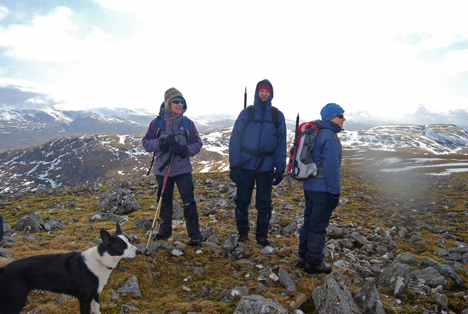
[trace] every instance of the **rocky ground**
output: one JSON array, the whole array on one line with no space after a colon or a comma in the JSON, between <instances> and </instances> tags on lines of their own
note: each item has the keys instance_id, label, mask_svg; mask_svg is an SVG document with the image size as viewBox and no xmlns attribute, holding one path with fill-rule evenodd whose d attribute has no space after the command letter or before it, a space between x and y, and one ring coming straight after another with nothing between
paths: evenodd
<instances>
[{"instance_id":1,"label":"rocky ground","mask_svg":"<svg viewBox=\"0 0 468 314\"><path fill-rule=\"evenodd\" d=\"M1 195L0 208L5 220L6 235L0 246L2 262L38 254L63 253L72 250L82 251L98 243L99 228L114 230L116 221L139 249L139 255L134 259L123 260L112 274L100 297L101 312L109 313L305 313L468 313L468 203L467 199L468 181L462 178L368 172L364 172L343 168L342 199L334 213L327 232L326 261L334 266L331 275L310 275L294 267L304 205L301 183L285 180L273 190L274 211L270 231L271 246L261 247L256 244L252 233L250 242L237 244L234 217L235 186L230 181L227 173L196 174L194 178L201 226L207 240L198 248L187 246L188 239L181 215L180 198L176 193L173 237L164 241L151 241L145 255L146 241L157 204L155 196L156 186L153 177L124 182L109 182L105 184L52 189L34 192ZM65 296L35 290L24 310L25 313L78 313L78 302ZM250 218L253 232L256 212L252 205Z\"/></svg>"}]
</instances>

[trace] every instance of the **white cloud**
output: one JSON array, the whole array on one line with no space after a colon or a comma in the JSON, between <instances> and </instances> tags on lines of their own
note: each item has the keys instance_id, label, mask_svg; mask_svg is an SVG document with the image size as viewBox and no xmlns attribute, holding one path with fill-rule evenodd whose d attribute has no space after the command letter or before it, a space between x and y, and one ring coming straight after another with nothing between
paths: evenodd
<instances>
[{"instance_id":1,"label":"white cloud","mask_svg":"<svg viewBox=\"0 0 468 314\"><path fill-rule=\"evenodd\" d=\"M11 25L6 28L0 30L0 45L8 48L7 55L13 58L43 62L67 62L74 60L81 59L92 54L108 37L105 33L96 28L82 41L72 35L78 26L74 25L70 18L74 14L68 7L56 7L50 14L43 16L37 16L32 20L31 24L17 25Z\"/></svg>"},{"instance_id":2,"label":"white cloud","mask_svg":"<svg viewBox=\"0 0 468 314\"><path fill-rule=\"evenodd\" d=\"M95 0L108 17L119 18L115 27L135 32L121 38L113 28L114 39L107 33L112 31L89 21L87 25L79 25L85 20L76 15L82 13L61 6L42 16L37 15L30 24L0 27L0 45L8 48L9 55L19 62L23 59L45 62L58 61L62 64L48 64L44 70L45 78L72 108L101 106L158 107L166 89L172 86L179 88L187 96L189 107L188 114L215 113L227 112L236 115L242 107L244 86L248 88L248 102L252 103L255 84L263 78L271 79L275 89L274 103L290 118L299 112L317 119L321 107L328 102L337 102L349 112L367 112L374 117L386 115L401 120L418 109L419 103L435 113L441 110L466 109L467 99L444 83L449 75L452 86L461 86L459 72L468 71L468 49L447 51L440 49L468 39L463 1L438 2L432 1L351 1L317 2L300 0L286 3L282 1L241 1L232 2L210 1ZM442 57L440 63L428 62L417 57L436 48ZM31 69L17 68L26 73Z\"/></svg>"},{"instance_id":3,"label":"white cloud","mask_svg":"<svg viewBox=\"0 0 468 314\"><path fill-rule=\"evenodd\" d=\"M0 21L4 19L10 12L9 11L6 7L2 6L0 6Z\"/></svg>"}]
</instances>

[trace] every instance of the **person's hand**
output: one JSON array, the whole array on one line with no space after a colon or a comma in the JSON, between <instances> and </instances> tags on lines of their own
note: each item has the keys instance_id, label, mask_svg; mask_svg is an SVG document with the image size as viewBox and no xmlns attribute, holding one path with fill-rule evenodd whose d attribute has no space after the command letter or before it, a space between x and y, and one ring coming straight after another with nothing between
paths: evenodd
<instances>
[{"instance_id":1,"label":"person's hand","mask_svg":"<svg viewBox=\"0 0 468 314\"><path fill-rule=\"evenodd\" d=\"M229 174L230 176L231 181L237 184L239 183L242 177L241 172L239 168L235 168L237 169L231 169Z\"/></svg>"},{"instance_id":2,"label":"person's hand","mask_svg":"<svg viewBox=\"0 0 468 314\"><path fill-rule=\"evenodd\" d=\"M340 194L331 194L331 199L329 207L333 210L334 209L338 206L339 202Z\"/></svg>"},{"instance_id":3,"label":"person's hand","mask_svg":"<svg viewBox=\"0 0 468 314\"><path fill-rule=\"evenodd\" d=\"M179 142L179 137L174 134L170 134L165 138L160 138L159 143L159 145L160 149L165 150L167 150L170 146Z\"/></svg>"},{"instance_id":4,"label":"person's hand","mask_svg":"<svg viewBox=\"0 0 468 314\"><path fill-rule=\"evenodd\" d=\"M187 156L188 152L188 147L184 145L181 145L177 143L176 144L172 144L170 147L170 151L175 155L178 155L184 158Z\"/></svg>"},{"instance_id":5,"label":"person's hand","mask_svg":"<svg viewBox=\"0 0 468 314\"><path fill-rule=\"evenodd\" d=\"M273 183L272 184L276 186L277 185L283 180L283 171L279 171L278 168L274 173L273 175L274 177Z\"/></svg>"}]
</instances>

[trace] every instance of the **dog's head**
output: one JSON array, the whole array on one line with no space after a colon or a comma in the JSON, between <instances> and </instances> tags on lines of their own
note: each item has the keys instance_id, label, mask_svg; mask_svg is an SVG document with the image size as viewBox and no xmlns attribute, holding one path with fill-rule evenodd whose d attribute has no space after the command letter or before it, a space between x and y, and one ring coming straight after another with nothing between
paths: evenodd
<instances>
[{"instance_id":1,"label":"dog's head","mask_svg":"<svg viewBox=\"0 0 468 314\"><path fill-rule=\"evenodd\" d=\"M98 246L98 250L101 256L102 256L106 253L113 257L128 258L135 258L137 249L135 246L131 245L128 239L122 232L118 223L117 224L116 233L112 235L104 229L101 229L100 232L102 243Z\"/></svg>"}]
</instances>

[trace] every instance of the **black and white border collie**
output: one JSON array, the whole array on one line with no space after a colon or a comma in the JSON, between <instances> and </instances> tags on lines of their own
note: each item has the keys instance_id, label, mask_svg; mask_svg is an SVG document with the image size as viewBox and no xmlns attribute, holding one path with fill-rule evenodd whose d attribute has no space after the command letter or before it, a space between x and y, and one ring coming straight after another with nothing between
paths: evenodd
<instances>
[{"instance_id":1,"label":"black and white border collie","mask_svg":"<svg viewBox=\"0 0 468 314\"><path fill-rule=\"evenodd\" d=\"M45 290L57 293L67 294L76 297L79 301L81 314L90 314L90 308L94 314L100 313L99 304L99 294L105 286L112 271L122 258L135 258L137 248L129 243L128 239L123 234L118 223L114 236L102 228L100 232L102 243L83 252L72 252L64 254L52 254L33 256L14 261L0 269L0 314L19 314L26 302L28 293L32 290Z\"/></svg>"}]
</instances>

